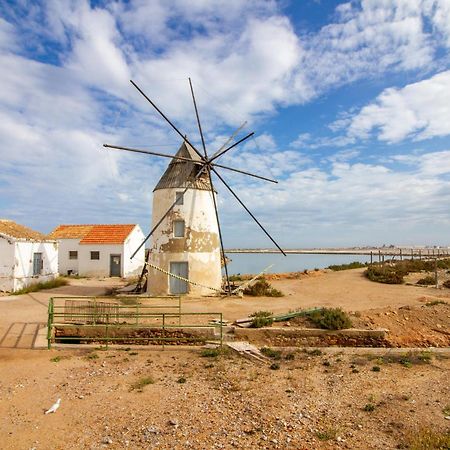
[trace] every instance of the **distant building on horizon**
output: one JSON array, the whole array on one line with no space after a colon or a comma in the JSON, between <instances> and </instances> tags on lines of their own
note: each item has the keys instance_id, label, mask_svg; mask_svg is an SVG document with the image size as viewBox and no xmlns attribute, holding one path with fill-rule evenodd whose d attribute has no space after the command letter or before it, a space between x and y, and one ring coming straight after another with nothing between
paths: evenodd
<instances>
[{"instance_id":1,"label":"distant building on horizon","mask_svg":"<svg viewBox=\"0 0 450 450\"><path fill-rule=\"evenodd\" d=\"M58 276L58 245L56 241L44 235L25 226L19 224L11 220L0 219L0 291L10 292L14 292L33 284L49 281Z\"/></svg>"},{"instance_id":2,"label":"distant building on horizon","mask_svg":"<svg viewBox=\"0 0 450 450\"><path fill-rule=\"evenodd\" d=\"M74 275L98 277L128 277L140 274L145 262L145 250L143 246L132 260L130 257L143 240L144 236L140 226L136 224L75 224L73 225L59 225L49 234L49 238L57 240L59 244L58 258L59 272L63 275Z\"/></svg>"}]
</instances>

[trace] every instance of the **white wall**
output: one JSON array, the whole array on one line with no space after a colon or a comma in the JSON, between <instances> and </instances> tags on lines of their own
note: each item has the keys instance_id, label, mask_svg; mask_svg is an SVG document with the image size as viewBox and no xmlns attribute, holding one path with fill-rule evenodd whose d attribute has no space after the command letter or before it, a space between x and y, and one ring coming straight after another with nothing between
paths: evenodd
<instances>
[{"instance_id":1,"label":"white wall","mask_svg":"<svg viewBox=\"0 0 450 450\"><path fill-rule=\"evenodd\" d=\"M79 239L60 239L59 242L58 260L59 268L59 273L63 275L67 275L70 270L74 274L78 274L79 270L79 259L75 260L69 260L69 251L79 251Z\"/></svg>"},{"instance_id":2,"label":"white wall","mask_svg":"<svg viewBox=\"0 0 450 450\"><path fill-rule=\"evenodd\" d=\"M13 290L19 290L31 284L52 280L58 276L58 246L57 242L38 242L16 241L14 247L15 247L14 256L14 286ZM43 267L40 275L33 275L33 257L34 253L42 253Z\"/></svg>"},{"instance_id":3,"label":"white wall","mask_svg":"<svg viewBox=\"0 0 450 450\"><path fill-rule=\"evenodd\" d=\"M14 275L14 242L11 240L0 235L0 291L12 291L14 288L13 273Z\"/></svg>"},{"instance_id":4,"label":"white wall","mask_svg":"<svg viewBox=\"0 0 450 450\"><path fill-rule=\"evenodd\" d=\"M123 276L126 277L138 275L142 272L142 269L145 262L145 245L143 245L133 259L130 259L131 256L143 241L145 238L144 234L141 229L137 224L128 237L124 244L124 256L122 264L123 264Z\"/></svg>"}]
</instances>

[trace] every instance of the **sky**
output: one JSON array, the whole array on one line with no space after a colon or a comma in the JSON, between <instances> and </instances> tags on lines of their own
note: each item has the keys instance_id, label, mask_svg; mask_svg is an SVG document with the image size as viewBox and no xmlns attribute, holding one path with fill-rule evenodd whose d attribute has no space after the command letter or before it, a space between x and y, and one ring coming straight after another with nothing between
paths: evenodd
<instances>
[{"instance_id":1,"label":"sky","mask_svg":"<svg viewBox=\"0 0 450 450\"><path fill-rule=\"evenodd\" d=\"M450 245L450 0L367 0L344 2L324 0L167 0L87 1L80 0L0 1L0 218L10 219L45 233L62 223L139 223L146 234L151 222L152 191L167 166L169 159L104 149L104 143L175 154L182 141L129 81L133 79L191 141L201 148L187 77L192 79L208 151L213 154L244 123L235 140L254 130L255 136L225 154L219 162L279 180L277 185L224 170L219 172L280 245L286 248L375 245ZM274 246L215 177L225 248Z\"/></svg>"}]
</instances>

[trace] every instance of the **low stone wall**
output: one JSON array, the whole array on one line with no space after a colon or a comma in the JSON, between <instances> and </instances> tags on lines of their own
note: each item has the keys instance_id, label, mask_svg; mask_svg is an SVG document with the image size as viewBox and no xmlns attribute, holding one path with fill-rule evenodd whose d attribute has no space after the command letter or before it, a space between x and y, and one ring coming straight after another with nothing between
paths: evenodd
<instances>
[{"instance_id":1,"label":"low stone wall","mask_svg":"<svg viewBox=\"0 0 450 450\"><path fill-rule=\"evenodd\" d=\"M179 328L177 327L164 329L147 327L139 328L129 327L109 326L107 330L102 326L77 325L63 326L56 325L54 331L55 343L75 343L79 344L88 343L100 343L105 342L101 339L96 340L95 338L107 338L112 339L109 343L124 345L140 344L141 345L161 345L163 342L168 345L196 345L204 343L209 340L216 340L221 338L215 328ZM157 338L169 338L172 340L166 341Z\"/></svg>"},{"instance_id":2,"label":"low stone wall","mask_svg":"<svg viewBox=\"0 0 450 450\"><path fill-rule=\"evenodd\" d=\"M249 328L235 328L234 335L236 340L245 340L253 343L264 344L268 344L278 346L294 346L317 347L333 346L352 347L391 347L386 338L388 331L383 329L375 330L350 329L340 330L306 329L296 328L268 327L268 328L253 329Z\"/></svg>"}]
</instances>

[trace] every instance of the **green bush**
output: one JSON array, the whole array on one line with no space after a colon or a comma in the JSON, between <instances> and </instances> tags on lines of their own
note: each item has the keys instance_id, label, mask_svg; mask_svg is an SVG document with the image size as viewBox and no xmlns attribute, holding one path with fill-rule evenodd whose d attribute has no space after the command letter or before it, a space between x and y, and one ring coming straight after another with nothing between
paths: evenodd
<instances>
[{"instance_id":1,"label":"green bush","mask_svg":"<svg viewBox=\"0 0 450 450\"><path fill-rule=\"evenodd\" d=\"M269 326L272 325L273 321L272 315L273 313L269 311L259 311L250 315L253 319L251 323L251 328L261 328L265 326Z\"/></svg>"},{"instance_id":2,"label":"green bush","mask_svg":"<svg viewBox=\"0 0 450 450\"><path fill-rule=\"evenodd\" d=\"M367 267L367 263L363 263L356 261L350 263L337 265L332 265L328 266L328 269L330 269L334 271L338 271L354 269L359 268Z\"/></svg>"},{"instance_id":3,"label":"green bush","mask_svg":"<svg viewBox=\"0 0 450 450\"><path fill-rule=\"evenodd\" d=\"M435 278L431 276L426 276L426 277L419 279L416 284L421 285L434 285L435 283Z\"/></svg>"},{"instance_id":4,"label":"green bush","mask_svg":"<svg viewBox=\"0 0 450 450\"><path fill-rule=\"evenodd\" d=\"M277 350L275 350L269 347L262 347L260 350L262 354L263 354L268 357L276 360L280 360L281 358L281 352Z\"/></svg>"},{"instance_id":5,"label":"green bush","mask_svg":"<svg viewBox=\"0 0 450 450\"><path fill-rule=\"evenodd\" d=\"M403 284L403 278L408 272L404 272L403 268L398 268L395 266L384 266L374 265L369 267L368 267L366 271L364 272L367 278L372 281L388 284Z\"/></svg>"},{"instance_id":6,"label":"green bush","mask_svg":"<svg viewBox=\"0 0 450 450\"><path fill-rule=\"evenodd\" d=\"M348 315L340 308L322 308L306 313L306 316L315 324L321 328L326 329L333 330L337 330L349 328L353 325Z\"/></svg>"},{"instance_id":7,"label":"green bush","mask_svg":"<svg viewBox=\"0 0 450 450\"><path fill-rule=\"evenodd\" d=\"M252 285L244 289L243 293L246 295L255 296L280 297L284 296L282 292L272 287L264 278L260 278Z\"/></svg>"}]
</instances>

